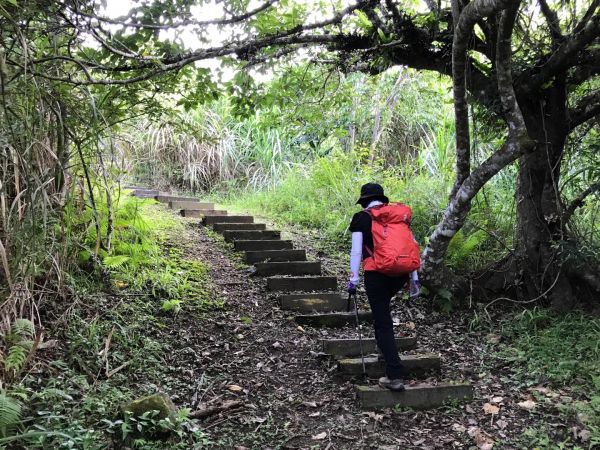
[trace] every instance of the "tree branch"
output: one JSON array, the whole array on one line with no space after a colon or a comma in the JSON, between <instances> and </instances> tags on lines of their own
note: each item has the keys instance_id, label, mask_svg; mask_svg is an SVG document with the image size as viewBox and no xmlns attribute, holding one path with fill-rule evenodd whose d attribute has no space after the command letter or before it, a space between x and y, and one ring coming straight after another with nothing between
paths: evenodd
<instances>
[{"instance_id":1,"label":"tree branch","mask_svg":"<svg viewBox=\"0 0 600 450\"><path fill-rule=\"evenodd\" d=\"M531 70L523 73L520 77L524 80L520 90L525 93L532 93L538 90L543 84L551 79L557 74L565 71L577 62L577 53L600 36L600 15L595 15L585 26L581 31L566 37L564 42L550 55L546 55L539 64Z\"/></svg>"},{"instance_id":2,"label":"tree branch","mask_svg":"<svg viewBox=\"0 0 600 450\"><path fill-rule=\"evenodd\" d=\"M570 220L575 212L579 207L583 206L585 199L591 194L596 192L600 192L600 182L598 182L593 184L586 189L577 196L570 204L568 208L564 211L563 216L563 222L566 223Z\"/></svg>"},{"instance_id":3,"label":"tree branch","mask_svg":"<svg viewBox=\"0 0 600 450\"><path fill-rule=\"evenodd\" d=\"M590 5L588 9L581 20L576 26L574 29L574 33L578 33L583 30L595 12L595 11L600 5L600 0L593 0Z\"/></svg>"},{"instance_id":4,"label":"tree branch","mask_svg":"<svg viewBox=\"0 0 600 450\"><path fill-rule=\"evenodd\" d=\"M568 85L572 86L576 86L586 81L592 77L600 74L600 49L594 49L581 53L575 66L567 78Z\"/></svg>"},{"instance_id":5,"label":"tree branch","mask_svg":"<svg viewBox=\"0 0 600 450\"><path fill-rule=\"evenodd\" d=\"M159 30L165 30L189 26L227 25L242 22L269 8L280 0L268 0L257 8L240 15L233 16L229 18L225 18L201 21L195 20L185 20L170 24L150 24L127 21L128 17L124 17L113 19L93 14L86 13L76 8L71 10L76 14L86 18L109 24L138 29Z\"/></svg>"},{"instance_id":6,"label":"tree branch","mask_svg":"<svg viewBox=\"0 0 600 450\"><path fill-rule=\"evenodd\" d=\"M555 43L560 41L563 37L560 28L559 20L556 12L551 9L548 4L546 0L538 0L539 2L541 11L545 18L549 28L551 37Z\"/></svg>"},{"instance_id":7,"label":"tree branch","mask_svg":"<svg viewBox=\"0 0 600 450\"><path fill-rule=\"evenodd\" d=\"M468 45L472 35L475 24L483 18L491 15L506 6L508 0L475 0L470 3L461 11L459 0L452 0L453 19L455 24L452 51L452 70L456 134L456 180L449 198L453 198L460 186L470 174L470 146L466 74Z\"/></svg>"},{"instance_id":8,"label":"tree branch","mask_svg":"<svg viewBox=\"0 0 600 450\"><path fill-rule=\"evenodd\" d=\"M600 115L600 89L582 98L576 107L569 111L569 130L572 130L585 122L599 115Z\"/></svg>"},{"instance_id":9,"label":"tree branch","mask_svg":"<svg viewBox=\"0 0 600 450\"><path fill-rule=\"evenodd\" d=\"M496 61L498 88L508 124L508 134L503 146L480 165L466 178L450 201L442 219L434 231L423 253L423 264L421 272L423 276L424 284L434 289L445 287L453 288L456 283L443 262L449 243L456 233L462 228L469 210L470 202L488 180L502 169L525 153L529 152L535 148L533 141L528 137L523 117L516 101L516 97L513 87L511 69L512 52L511 47L511 39L520 0L513 0L506 5L507 9L502 13L498 34Z\"/></svg>"}]
</instances>

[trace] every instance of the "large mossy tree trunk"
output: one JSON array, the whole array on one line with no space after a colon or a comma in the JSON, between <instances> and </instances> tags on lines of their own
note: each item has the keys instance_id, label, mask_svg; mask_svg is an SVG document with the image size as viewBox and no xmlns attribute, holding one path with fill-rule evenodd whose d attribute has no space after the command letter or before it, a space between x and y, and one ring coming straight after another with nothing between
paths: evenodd
<instances>
[{"instance_id":1,"label":"large mossy tree trunk","mask_svg":"<svg viewBox=\"0 0 600 450\"><path fill-rule=\"evenodd\" d=\"M565 142L569 132L569 122L566 89L564 83L555 83L552 87L544 91L544 95L537 98L527 98L520 101L529 136L535 143L535 150L519 159L518 181L516 193L516 243L515 256L517 260L513 267L517 271L514 275L520 282L517 291L522 300L532 299L546 293L552 301L553 308L566 309L572 307L574 300L573 289L569 280L568 262L562 249L569 239L567 228L563 220L564 209L560 197L559 184L565 148Z\"/></svg>"}]
</instances>

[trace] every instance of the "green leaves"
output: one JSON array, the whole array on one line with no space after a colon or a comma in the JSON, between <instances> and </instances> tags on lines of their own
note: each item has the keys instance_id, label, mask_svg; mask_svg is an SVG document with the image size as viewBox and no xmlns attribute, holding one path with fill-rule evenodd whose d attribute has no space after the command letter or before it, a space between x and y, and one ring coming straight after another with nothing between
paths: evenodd
<instances>
[{"instance_id":1,"label":"green leaves","mask_svg":"<svg viewBox=\"0 0 600 450\"><path fill-rule=\"evenodd\" d=\"M16 373L21 371L27 358L28 352L22 346L17 344L10 347L8 354L4 360L4 368L8 371L12 371Z\"/></svg>"},{"instance_id":2,"label":"green leaves","mask_svg":"<svg viewBox=\"0 0 600 450\"><path fill-rule=\"evenodd\" d=\"M11 327L11 332L15 334L24 339L33 337L35 334L35 326L30 320L22 318L17 318L13 323Z\"/></svg>"},{"instance_id":3,"label":"green leaves","mask_svg":"<svg viewBox=\"0 0 600 450\"><path fill-rule=\"evenodd\" d=\"M181 95L180 99L177 101L177 105L183 107L185 111L189 111L207 102L218 99L220 93L219 88L213 79L211 71L205 68L193 68L193 72L182 80Z\"/></svg>"},{"instance_id":4,"label":"green leaves","mask_svg":"<svg viewBox=\"0 0 600 450\"><path fill-rule=\"evenodd\" d=\"M161 309L166 312L171 311L172 311L176 314L180 312L181 308L182 300L172 299L168 300L164 300L162 304Z\"/></svg>"},{"instance_id":5,"label":"green leaves","mask_svg":"<svg viewBox=\"0 0 600 450\"><path fill-rule=\"evenodd\" d=\"M115 269L120 267L130 260L130 256L121 255L117 255L115 256L108 256L103 259L103 263L106 267L111 269Z\"/></svg>"},{"instance_id":6,"label":"green leaves","mask_svg":"<svg viewBox=\"0 0 600 450\"><path fill-rule=\"evenodd\" d=\"M366 31L370 31L373 27L372 23L368 18L366 14L360 10L355 10L354 13L358 20L356 22L360 28Z\"/></svg>"},{"instance_id":7,"label":"green leaves","mask_svg":"<svg viewBox=\"0 0 600 450\"><path fill-rule=\"evenodd\" d=\"M22 407L20 402L13 398L7 395L4 391L0 393L0 437L4 438L7 436L8 432L18 425L21 419L21 413Z\"/></svg>"},{"instance_id":8,"label":"green leaves","mask_svg":"<svg viewBox=\"0 0 600 450\"><path fill-rule=\"evenodd\" d=\"M269 8L257 15L255 19L249 22L250 26L254 28L259 34L268 35L283 32L294 28L303 24L307 17L306 5L290 0L282 0L277 3L276 7Z\"/></svg>"}]
</instances>

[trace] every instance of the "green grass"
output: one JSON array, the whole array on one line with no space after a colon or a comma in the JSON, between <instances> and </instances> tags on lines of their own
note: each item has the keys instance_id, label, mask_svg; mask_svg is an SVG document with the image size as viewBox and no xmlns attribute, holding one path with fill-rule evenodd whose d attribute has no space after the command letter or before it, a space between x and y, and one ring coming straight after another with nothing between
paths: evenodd
<instances>
[{"instance_id":1,"label":"green grass","mask_svg":"<svg viewBox=\"0 0 600 450\"><path fill-rule=\"evenodd\" d=\"M536 308L524 312L502 324L504 343L497 345L496 356L509 364L508 368L513 372L517 380L526 386L549 385L552 389L565 391L572 400L561 401L555 405L563 423L569 423L590 434L584 442L576 440L570 432L556 437L556 430L552 433L545 424L527 429L521 437L522 444L529 448L549 449L570 448L593 448L600 444L600 319L581 313L558 315L546 310Z\"/></svg>"},{"instance_id":2,"label":"green grass","mask_svg":"<svg viewBox=\"0 0 600 450\"><path fill-rule=\"evenodd\" d=\"M347 244L347 228L354 213L361 209L355 204L361 185L370 181L376 181L383 184L389 197L394 200L410 203L414 214L413 228L417 237L423 239L428 233L432 224L437 222L437 216L444 206L432 199L443 198L447 186L442 182L422 177L408 178L393 170L384 170L379 166L372 167L360 164L361 155L354 153L337 153L333 156L320 158L308 167L297 166L294 170L290 170L281 183L272 188L244 193L233 191L223 201L223 193L216 193L214 197L236 208L247 209L264 214L281 222L306 228L319 230L324 237L344 248Z\"/></svg>"},{"instance_id":3,"label":"green grass","mask_svg":"<svg viewBox=\"0 0 600 450\"><path fill-rule=\"evenodd\" d=\"M307 165L297 165L288 171L279 184L262 189L241 191L236 188L214 192L212 198L232 209L245 210L268 217L283 226L289 226L317 232L315 244L334 253L347 251L350 243L348 228L352 215L361 209L356 203L362 183L377 182L382 184L390 200L406 203L413 209L412 229L418 242L423 246L442 216L452 181L451 176L432 176L427 166L409 169L405 167L391 168L378 161L371 165L366 162L367 152L346 153L338 152L315 160ZM505 253L514 217L514 211L503 195L489 193L476 199L469 220L463 229L457 233L449 246L447 260L449 265L456 269L467 270L482 266ZM490 214L490 209L499 211L498 215ZM505 182L502 176L496 183Z\"/></svg>"}]
</instances>

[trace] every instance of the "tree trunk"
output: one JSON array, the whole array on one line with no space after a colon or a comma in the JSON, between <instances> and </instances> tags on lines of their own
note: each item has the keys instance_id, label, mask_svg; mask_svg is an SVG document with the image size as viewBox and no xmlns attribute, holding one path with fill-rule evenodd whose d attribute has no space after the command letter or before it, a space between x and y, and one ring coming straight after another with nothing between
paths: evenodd
<instances>
[{"instance_id":1,"label":"tree trunk","mask_svg":"<svg viewBox=\"0 0 600 450\"><path fill-rule=\"evenodd\" d=\"M533 299L546 292L556 309L569 309L572 305L574 298L572 286L569 281L567 268L558 244L564 243L567 238L566 227L562 220L562 207L560 202L559 185L561 166L566 138L568 134L568 118L566 104L566 90L563 83L557 83L538 99L529 99L521 102L524 117L530 137L535 141L535 151L520 158L516 197L517 213L516 243L517 269L521 275L521 284L517 290L523 299Z\"/></svg>"}]
</instances>

